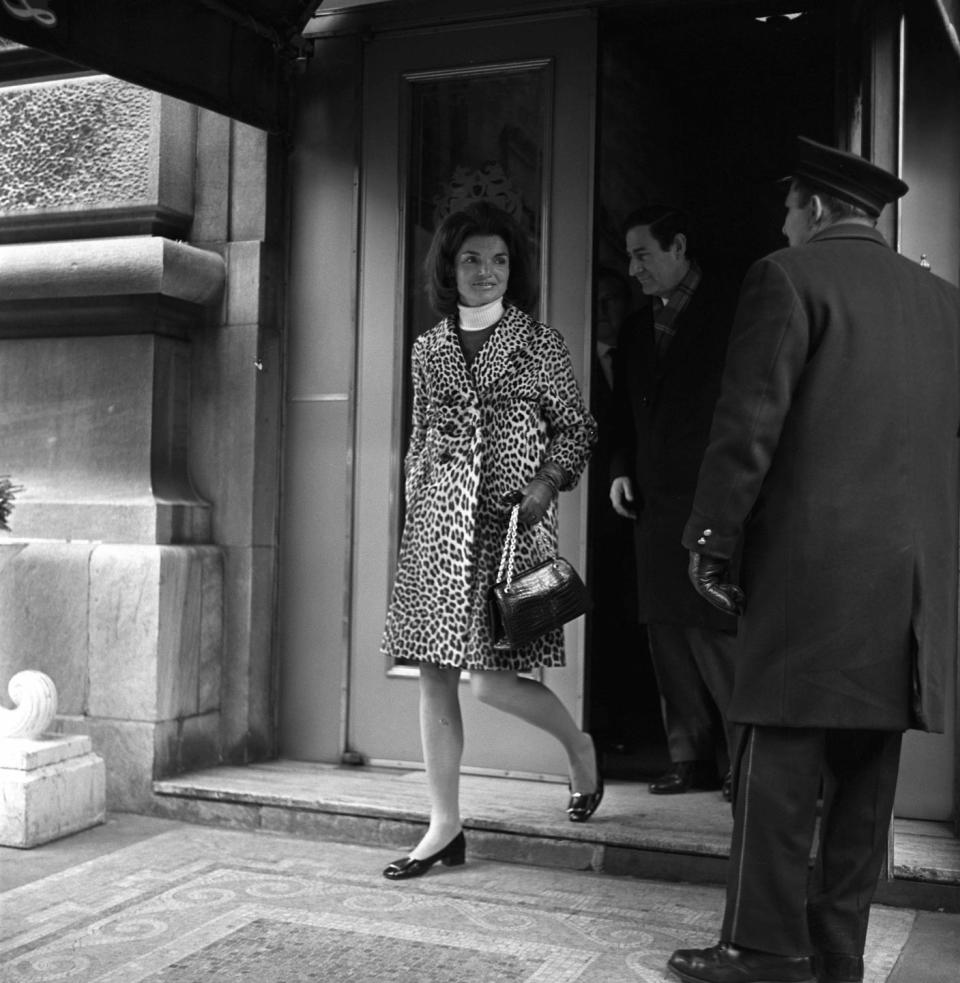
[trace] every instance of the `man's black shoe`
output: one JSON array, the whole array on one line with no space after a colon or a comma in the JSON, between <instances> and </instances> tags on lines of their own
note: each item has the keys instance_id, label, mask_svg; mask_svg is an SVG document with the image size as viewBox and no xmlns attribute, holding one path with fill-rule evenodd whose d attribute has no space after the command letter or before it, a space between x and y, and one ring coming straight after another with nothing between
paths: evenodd
<instances>
[{"instance_id":1,"label":"man's black shoe","mask_svg":"<svg viewBox=\"0 0 960 983\"><path fill-rule=\"evenodd\" d=\"M722 783L713 764L706 761L681 761L673 764L670 770L649 784L648 788L651 794L675 794L684 793L692 789L701 790L715 790L720 788Z\"/></svg>"},{"instance_id":2,"label":"man's black shoe","mask_svg":"<svg viewBox=\"0 0 960 983\"><path fill-rule=\"evenodd\" d=\"M722 786L722 798L728 803L732 802L733 796L733 783L732 770L728 770L723 779Z\"/></svg>"},{"instance_id":3,"label":"man's black shoe","mask_svg":"<svg viewBox=\"0 0 960 983\"><path fill-rule=\"evenodd\" d=\"M678 949L668 960L668 968L685 983L816 983L810 957L793 957L778 955L737 947L729 943L722 942L708 949Z\"/></svg>"}]
</instances>

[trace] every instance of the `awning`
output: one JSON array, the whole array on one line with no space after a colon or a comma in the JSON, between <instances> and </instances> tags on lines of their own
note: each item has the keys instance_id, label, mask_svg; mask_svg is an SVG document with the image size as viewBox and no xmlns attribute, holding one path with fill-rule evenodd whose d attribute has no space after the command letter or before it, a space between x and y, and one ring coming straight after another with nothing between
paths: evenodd
<instances>
[{"instance_id":1,"label":"awning","mask_svg":"<svg viewBox=\"0 0 960 983\"><path fill-rule=\"evenodd\" d=\"M301 52L301 30L322 0L0 0L0 36L57 56L77 64L189 101L270 131L284 130L289 113L289 86L294 63Z\"/></svg>"},{"instance_id":2,"label":"awning","mask_svg":"<svg viewBox=\"0 0 960 983\"><path fill-rule=\"evenodd\" d=\"M296 61L305 54L307 44L300 33L323 0L0 0L0 35L74 63L161 91L273 132L284 131L289 117L291 80ZM960 56L960 0L930 0L938 11L952 45ZM508 9L523 7L525 0L501 0L496 6Z\"/></svg>"}]
</instances>

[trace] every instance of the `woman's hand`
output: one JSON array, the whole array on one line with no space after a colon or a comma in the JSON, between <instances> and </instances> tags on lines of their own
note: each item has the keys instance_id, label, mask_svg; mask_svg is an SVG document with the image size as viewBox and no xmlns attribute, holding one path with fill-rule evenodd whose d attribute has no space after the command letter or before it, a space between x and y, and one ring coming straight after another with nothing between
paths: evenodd
<instances>
[{"instance_id":1,"label":"woman's hand","mask_svg":"<svg viewBox=\"0 0 960 983\"><path fill-rule=\"evenodd\" d=\"M533 526L540 522L546 513L553 499L555 493L553 488L549 483L538 478L534 478L518 493L519 507L519 521L526 526Z\"/></svg>"}]
</instances>

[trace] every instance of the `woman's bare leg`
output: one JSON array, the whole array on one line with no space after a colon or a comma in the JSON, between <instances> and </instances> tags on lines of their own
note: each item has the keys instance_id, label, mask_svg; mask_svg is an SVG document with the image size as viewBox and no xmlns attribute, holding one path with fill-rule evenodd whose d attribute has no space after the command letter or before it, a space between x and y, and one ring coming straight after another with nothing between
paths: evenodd
<instances>
[{"instance_id":1,"label":"woman's bare leg","mask_svg":"<svg viewBox=\"0 0 960 983\"><path fill-rule=\"evenodd\" d=\"M410 856L422 860L439 851L453 839L461 829L459 805L459 778L464 739L458 689L460 676L460 669L444 668L424 663L420 667L420 718L421 738L431 805L429 828Z\"/></svg>"},{"instance_id":2,"label":"woman's bare leg","mask_svg":"<svg viewBox=\"0 0 960 983\"><path fill-rule=\"evenodd\" d=\"M594 744L590 735L580 730L564 705L553 691L538 681L509 671L471 671L471 688L478 701L516 716L556 737L562 744L568 756L572 791L589 793L597 790L598 782Z\"/></svg>"}]
</instances>

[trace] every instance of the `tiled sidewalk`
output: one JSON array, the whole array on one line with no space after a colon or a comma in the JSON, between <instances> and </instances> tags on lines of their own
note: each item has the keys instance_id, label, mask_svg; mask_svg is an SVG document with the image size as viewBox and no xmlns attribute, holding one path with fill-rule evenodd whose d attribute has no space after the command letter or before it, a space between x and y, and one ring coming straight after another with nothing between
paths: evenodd
<instances>
[{"instance_id":1,"label":"tiled sidewalk","mask_svg":"<svg viewBox=\"0 0 960 983\"><path fill-rule=\"evenodd\" d=\"M106 825L30 851L0 849L0 979L4 983L163 983L336 981L340 983L645 983L666 981L665 960L674 947L715 942L722 903L721 888L501 863L470 856L462 869L436 868L421 879L400 884L384 881L379 872L397 851L261 832L223 830L146 817L113 815ZM955 983L960 957L960 916L875 906L868 945L867 983Z\"/></svg>"}]
</instances>

